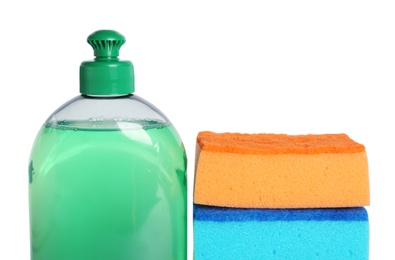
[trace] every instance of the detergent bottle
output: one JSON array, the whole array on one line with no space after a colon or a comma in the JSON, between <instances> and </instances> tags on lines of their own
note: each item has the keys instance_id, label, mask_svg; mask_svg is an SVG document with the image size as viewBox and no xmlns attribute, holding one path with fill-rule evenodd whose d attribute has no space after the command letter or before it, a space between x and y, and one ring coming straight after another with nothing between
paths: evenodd
<instances>
[{"instance_id":1,"label":"detergent bottle","mask_svg":"<svg viewBox=\"0 0 395 260\"><path fill-rule=\"evenodd\" d=\"M30 221L31 260L155 260L180 259L185 260L187 256L187 230L186 155L183 143L177 131L168 118L156 107L134 93L134 72L132 62L118 59L120 47L125 43L125 37L113 30L100 30L89 35L87 41L93 47L95 60L81 62L80 68L80 94L61 106L49 116L38 133L34 142L29 161L29 197Z\"/></svg>"}]
</instances>

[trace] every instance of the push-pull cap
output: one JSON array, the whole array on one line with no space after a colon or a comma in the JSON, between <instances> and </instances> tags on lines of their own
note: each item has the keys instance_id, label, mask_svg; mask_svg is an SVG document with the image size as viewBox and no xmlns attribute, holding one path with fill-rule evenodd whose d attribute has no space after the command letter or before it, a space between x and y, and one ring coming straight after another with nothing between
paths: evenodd
<instances>
[{"instance_id":1,"label":"push-pull cap","mask_svg":"<svg viewBox=\"0 0 395 260\"><path fill-rule=\"evenodd\" d=\"M120 47L127 41L124 36L117 32L112 30L99 30L88 36L87 41L92 47L94 51L95 59L91 61L85 61L80 64L80 92L83 94L101 96L130 94L134 92L134 72L132 63L129 61L123 61L118 59Z\"/></svg>"}]
</instances>

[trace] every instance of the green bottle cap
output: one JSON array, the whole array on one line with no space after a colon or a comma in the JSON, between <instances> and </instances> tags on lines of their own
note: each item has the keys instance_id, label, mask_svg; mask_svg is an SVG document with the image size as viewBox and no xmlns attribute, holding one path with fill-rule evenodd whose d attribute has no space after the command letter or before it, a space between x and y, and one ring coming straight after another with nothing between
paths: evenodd
<instances>
[{"instance_id":1,"label":"green bottle cap","mask_svg":"<svg viewBox=\"0 0 395 260\"><path fill-rule=\"evenodd\" d=\"M125 37L116 31L110 30L99 30L88 36L87 41L93 48L95 57L95 59L91 61L85 61L80 64L80 93L90 95L119 95L130 94L134 92L134 72L132 63L129 61L123 61L118 59L119 52L120 48L126 41Z\"/></svg>"}]
</instances>

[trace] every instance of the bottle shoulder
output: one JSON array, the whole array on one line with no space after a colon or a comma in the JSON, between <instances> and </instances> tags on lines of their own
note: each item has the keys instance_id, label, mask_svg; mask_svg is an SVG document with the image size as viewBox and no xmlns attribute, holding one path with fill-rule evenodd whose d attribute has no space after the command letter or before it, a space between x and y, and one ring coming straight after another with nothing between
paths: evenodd
<instances>
[{"instance_id":1,"label":"bottle shoulder","mask_svg":"<svg viewBox=\"0 0 395 260\"><path fill-rule=\"evenodd\" d=\"M171 125L170 121L165 114L152 104L146 100L134 94L114 97L95 97L83 95L75 97L68 101L53 112L45 122L44 125L56 128L113 128L117 128L121 125L125 125L125 123L130 126L134 125L143 126L150 126L154 127L162 125L163 126Z\"/></svg>"}]
</instances>

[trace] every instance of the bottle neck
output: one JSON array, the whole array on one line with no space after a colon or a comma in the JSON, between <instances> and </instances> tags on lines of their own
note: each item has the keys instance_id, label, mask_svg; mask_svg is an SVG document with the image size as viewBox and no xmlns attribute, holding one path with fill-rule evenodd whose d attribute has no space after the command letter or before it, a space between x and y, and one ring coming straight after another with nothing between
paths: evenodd
<instances>
[{"instance_id":1,"label":"bottle neck","mask_svg":"<svg viewBox=\"0 0 395 260\"><path fill-rule=\"evenodd\" d=\"M97 95L85 94L81 94L82 97L89 98L99 99L102 98L104 99L119 98L133 96L133 94L119 94L103 95Z\"/></svg>"}]
</instances>

